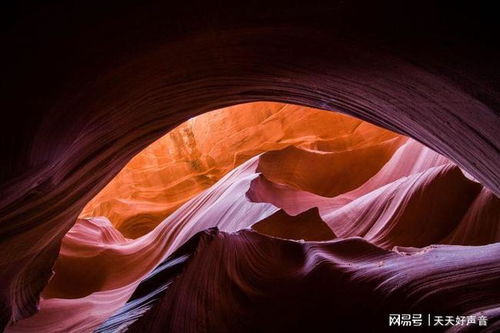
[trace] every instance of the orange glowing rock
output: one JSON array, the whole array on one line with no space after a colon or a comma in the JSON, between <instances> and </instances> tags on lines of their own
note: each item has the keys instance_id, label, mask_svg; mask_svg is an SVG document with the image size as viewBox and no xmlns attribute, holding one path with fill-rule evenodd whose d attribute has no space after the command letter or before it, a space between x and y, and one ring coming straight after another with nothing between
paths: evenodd
<instances>
[{"instance_id":1,"label":"orange glowing rock","mask_svg":"<svg viewBox=\"0 0 500 333\"><path fill-rule=\"evenodd\" d=\"M201 115L182 124L135 156L126 166L83 210L79 217L106 216L126 238L136 238L150 231L186 201L212 185L228 172L250 158L263 152L294 146L323 153L298 153L292 148L279 153L281 163L267 162L273 156L265 157L261 165L264 173L272 180L279 183L308 182L307 186L299 183L300 188L323 195L330 196L355 188L374 175L407 138L346 115L293 105L267 102L259 102L234 106ZM292 160L310 159L327 159L328 168L319 169L305 180L301 175L309 170L283 168L283 163L293 165ZM316 184L322 184L324 188L319 188ZM364 163L357 163L362 157Z\"/></svg>"}]
</instances>

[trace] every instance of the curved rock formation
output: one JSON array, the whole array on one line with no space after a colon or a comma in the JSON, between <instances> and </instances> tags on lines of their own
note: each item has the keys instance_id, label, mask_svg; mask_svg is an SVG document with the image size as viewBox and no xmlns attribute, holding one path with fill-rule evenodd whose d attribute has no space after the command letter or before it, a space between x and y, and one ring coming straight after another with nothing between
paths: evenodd
<instances>
[{"instance_id":1,"label":"curved rock formation","mask_svg":"<svg viewBox=\"0 0 500 333\"><path fill-rule=\"evenodd\" d=\"M158 312L143 312L170 286L172 269L179 275L179 258L162 261L198 232L215 226L226 232L233 232L250 227L260 233L276 238L306 241L331 240L339 236L344 240L354 236L363 237L366 243L395 252L418 251L403 247L424 247L434 243L465 244L474 239L470 244L498 242L499 238L496 232L468 240L463 238L464 225L473 228L478 227L466 221L489 217L485 232L497 230L499 224L498 199L476 182L469 179L451 162L411 139L406 139L382 168L373 167L373 176L359 187L334 197L323 197L300 188L268 181L263 164L269 165L274 159L286 175L286 169L302 170L305 163L311 170L325 170L331 166L331 158L322 158L325 152L294 148L296 153L318 154L319 159L295 160L288 159L289 148L265 153L249 160L233 170L211 187L189 200L149 233L136 239L125 239L106 218L80 219L64 238L60 255L55 267L55 274L43 294L40 312L8 328L8 332L25 332L81 330L85 331L94 329L118 310L118 315L106 321L99 330L106 331L137 319L142 323L147 323L150 317L154 323L165 314L163 309ZM149 329L162 331L169 327L175 331L183 331L184 326L172 327L160 320L160 326L154 328L144 324ZM315 172L305 172L300 175L305 184L311 184L309 177L316 179ZM211 330L237 330L239 326L213 326ZM493 294L484 300L496 305L497 297ZM358 163L369 166L364 159L357 155ZM444 255L440 261L445 267L449 259ZM497 269L491 256L489 263L493 270ZM205 331L204 327L195 327L192 331ZM219 282L208 280L216 289ZM320 298L313 301L322 304L326 299ZM72 314L67 318L60 318L62 313ZM188 305L181 311L194 311ZM352 174L352 178L358 180L358 174ZM265 274L266 278L273 279L272 275ZM435 273L424 271L431 276Z\"/></svg>"},{"instance_id":2,"label":"curved rock formation","mask_svg":"<svg viewBox=\"0 0 500 333\"><path fill-rule=\"evenodd\" d=\"M349 146L345 151L331 152L318 152L289 147L280 151L271 152L263 156L259 165L259 170L270 180L279 184L285 184L290 187L300 189L326 197L333 197L357 188L368 180L377 171L383 166L394 152L407 138L395 137L383 142L374 142L369 146L365 147ZM322 166L317 168L312 173L311 166ZM360 159L364 163L359 163Z\"/></svg>"},{"instance_id":3,"label":"curved rock formation","mask_svg":"<svg viewBox=\"0 0 500 333\"><path fill-rule=\"evenodd\" d=\"M152 144L130 161L110 183L85 206L79 217L106 216L127 238L136 238L147 233L190 198L212 185L228 172L255 155L268 151L297 146L303 148L325 151L325 155L311 154L320 158L328 158L335 164L324 170L313 182L327 184L334 180L338 185L330 189L331 194L343 191L346 186L353 187L367 179L384 163L392 153L407 138L352 117L299 106L279 103L259 102L233 106L201 115L182 124ZM263 160L260 164L270 178L272 165ZM346 175L357 167L363 176L355 178ZM361 157L374 165L367 166L357 163ZM341 184L338 179L353 183ZM282 155L278 160L288 163ZM283 178L295 181L292 176ZM279 170L280 164L273 170ZM289 156L293 159L300 156Z\"/></svg>"},{"instance_id":4,"label":"curved rock formation","mask_svg":"<svg viewBox=\"0 0 500 333\"><path fill-rule=\"evenodd\" d=\"M221 2L103 1L40 2L28 0L9 4L1 33L3 70L1 96L3 120L0 125L0 325L10 331L91 331L125 303L141 280L147 277L169 254L203 229L217 225L222 232L208 233L196 247L206 250L207 258L195 252L186 263L169 291L199 290L201 282L211 287L195 297L212 303L213 292L226 282L250 292L270 289L269 275L255 283L256 289L246 289L258 266L264 271L276 267L261 259L262 248L283 251L283 273L333 251L321 270L303 270L312 279L344 277L334 247L355 243L356 249L347 248L346 262L358 262L359 284L305 284L294 276L280 275L297 290L318 296L318 305L331 298L330 307L348 312L353 308L342 292L359 288L360 296L389 303L376 304L376 311L407 311L431 309L468 314L486 314L490 319L489 331L498 329L498 273L496 263L498 241L498 196L500 192L500 116L500 70L496 12L482 3L449 5L433 1L400 2L391 0L373 2L361 0L301 4L278 0L260 3ZM129 237L143 235L133 240L120 236L111 223L101 219L77 220L84 207L137 153L184 121L209 111L255 101L283 102L350 114L412 138L388 149L367 164L373 170L328 188L320 178L330 176L323 165L315 175L305 167L279 161L288 174L285 180L273 164L262 162L263 179L256 172L257 160L249 160L197 196L209 183L200 181L191 188L191 199L172 212L185 199L173 198L171 207L144 206L151 212L122 228ZM281 209L293 216L317 206L320 216L340 239L318 245L319 256L307 256L303 251L317 245L274 239L245 230L236 235L225 234L246 228ZM137 318L137 327L184 329L204 329L195 322L177 320L185 313L207 318L206 307L189 307L190 296L177 303L168 294ZM254 311L240 323L223 323L220 316L233 316L245 299L236 288L222 292L210 329L252 328L257 324L282 325L284 320L268 321L271 313L247 303ZM318 166L338 142L318 140L318 145L266 155L262 160L299 155L309 156ZM275 308L293 315L304 306L286 307L284 290L277 288ZM423 246L430 242L473 245L390 250L393 245ZM233 251L219 251L238 244L247 256L219 266L220 262L238 257ZM145 235L160 219L152 221L151 216L168 215L167 219ZM350 164L338 163L332 170L339 175ZM412 141L417 140L447 158L439 157ZM390 262L380 270L368 258ZM269 193L279 193L299 204L277 197L269 198ZM172 310L172 316L154 317L165 309ZM213 273L213 279L200 278L203 272ZM197 266L212 257L214 265ZM459 288L466 285L466 291L457 296ZM357 234L366 240L348 238ZM131 266L119 266L122 260Z\"/></svg>"},{"instance_id":5,"label":"curved rock formation","mask_svg":"<svg viewBox=\"0 0 500 333\"><path fill-rule=\"evenodd\" d=\"M476 247L446 246L432 246L416 251L400 249L396 251L383 250L360 238L350 238L325 242L303 243L268 237L246 230L232 235L212 230L199 235L163 264L158 273L143 283L141 292L131 300L128 310L111 318L96 332L108 332L127 327L127 332L256 332L288 332L321 331L328 327L348 331L387 331L388 313L459 313L464 315L487 314L490 322L489 333L500 328L500 314L498 310L500 267L497 258L500 253L499 244ZM186 260L186 256L190 257L181 269L172 270L171 266ZM130 317L131 312L140 309L142 314ZM481 265L481 270L471 270L470 265ZM446 288L439 288L443 279L447 280ZM443 331L440 327L434 328L431 323L430 330ZM469 283L471 279L478 281L472 287ZM151 302L144 306L144 298ZM150 289L156 283L156 289Z\"/></svg>"},{"instance_id":6,"label":"curved rock formation","mask_svg":"<svg viewBox=\"0 0 500 333\"><path fill-rule=\"evenodd\" d=\"M223 230L233 232L247 227L277 211L276 207L263 203L251 204L245 196L251 182L256 176L257 158L253 158L231 172L208 190L191 199L166 219L151 232L134 240L123 238L106 218L94 218L87 220L79 220L63 240L60 256L54 267L56 273L45 290L41 300L40 311L8 328L7 332L35 332L46 331L65 332L73 330L91 331L126 302L139 282L169 255L197 232L216 225Z\"/></svg>"}]
</instances>

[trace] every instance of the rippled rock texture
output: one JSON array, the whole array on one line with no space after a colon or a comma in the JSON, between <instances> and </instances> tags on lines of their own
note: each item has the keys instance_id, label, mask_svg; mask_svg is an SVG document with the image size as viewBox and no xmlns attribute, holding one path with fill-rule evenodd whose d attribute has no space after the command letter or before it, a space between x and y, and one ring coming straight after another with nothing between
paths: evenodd
<instances>
[{"instance_id":1,"label":"rippled rock texture","mask_svg":"<svg viewBox=\"0 0 500 333\"><path fill-rule=\"evenodd\" d=\"M345 330L369 331L359 320L351 329L338 319L362 308L377 326L389 311L449 311L452 315L479 314L488 316L490 333L499 329L498 265L500 172L500 69L496 11L481 2L468 4L425 1L360 0L300 3L277 0L259 2L127 1L28 1L9 2L2 24L2 71L0 143L0 327L9 332L90 332L94 330L209 331L297 330L336 326ZM331 113L325 115L312 108L349 114L369 123ZM172 130L162 145L149 146ZM286 106L293 116L286 117L282 102L301 106ZM270 100L276 104L245 104ZM223 109L219 116L206 112ZM200 125L195 116L207 117ZM376 129L371 123L393 131Z\"/></svg>"},{"instance_id":2,"label":"rippled rock texture","mask_svg":"<svg viewBox=\"0 0 500 333\"><path fill-rule=\"evenodd\" d=\"M388 313L458 313L472 315L488 315L490 333L500 329L498 305L500 277L500 268L493 258L497 258L500 250L499 243L480 247L432 246L417 250L407 249L384 250L360 238L353 238L324 242L298 242L268 237L246 230L231 235L212 230L199 235L168 260L142 284L125 309L106 322L97 332L107 332L127 328L127 332L235 332L299 332L322 331L328 328L347 332L388 331ZM483 269L474 273L477 283L470 285L470 263L480 264ZM179 266L187 260L179 276ZM446 288L441 285L443 278L447 280ZM439 326L428 331L443 331ZM150 289L156 282L156 289ZM420 328L410 327L418 332Z\"/></svg>"},{"instance_id":3,"label":"rippled rock texture","mask_svg":"<svg viewBox=\"0 0 500 333\"><path fill-rule=\"evenodd\" d=\"M190 119L151 145L131 160L109 184L86 205L79 217L106 216L125 237L136 238L150 231L185 202L220 179L225 174L250 158L263 152L291 147L323 151L324 154L311 153L302 157L296 155L309 153L305 150L297 151L288 149L277 154L287 154L279 157L267 154L260 164L267 176L279 182L309 182L298 186L328 195L336 195L362 183L377 171L406 139L396 134L351 117L288 104L262 102L236 106L212 112ZM328 168L316 168L315 176L301 177L311 165L299 161L307 158L325 159L311 164L331 164ZM291 164L294 160L298 161L297 165L305 170L288 169L285 164ZM370 165L358 163L361 158Z\"/></svg>"},{"instance_id":4,"label":"rippled rock texture","mask_svg":"<svg viewBox=\"0 0 500 333\"><path fill-rule=\"evenodd\" d=\"M218 110L189 120L141 152L92 200L63 240L52 278L42 294L40 312L7 328L8 332L69 331L114 331L119 328L142 331L200 332L313 329L326 328L331 319L338 328L355 318L357 310L370 311L370 321L383 330L389 311L449 311L462 315L487 312L494 324L498 302L498 248L485 246L500 241L499 199L449 160L414 140L345 115L278 103L251 103ZM454 297L466 297L460 292L472 279L485 281L470 289L468 299L446 303L449 287ZM128 221L126 230L145 230L143 235L120 233L124 220ZM333 320L324 312L327 303L338 313ZM419 299L436 288L444 290L425 301ZM476 249L433 244L485 245ZM187 241L188 253L175 251ZM419 282L423 284L411 298L409 288L417 288ZM151 206L166 207L163 211L148 211ZM140 215L156 217L146 224ZM341 305L349 290L353 291L349 301ZM474 260L480 260L482 269L476 270ZM204 234L203 229L219 228ZM206 184L205 179L212 179L213 185ZM215 138L208 136L212 127ZM183 203L171 198L184 198Z\"/></svg>"}]
</instances>

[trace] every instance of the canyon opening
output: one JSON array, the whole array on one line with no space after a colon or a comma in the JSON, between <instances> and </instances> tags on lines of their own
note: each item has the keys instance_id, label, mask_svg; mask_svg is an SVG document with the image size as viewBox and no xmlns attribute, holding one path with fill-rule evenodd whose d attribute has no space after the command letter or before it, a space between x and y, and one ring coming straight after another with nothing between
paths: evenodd
<instances>
[{"instance_id":1,"label":"canyon opening","mask_svg":"<svg viewBox=\"0 0 500 333\"><path fill-rule=\"evenodd\" d=\"M189 119L141 151L85 206L75 224L63 239L53 276L43 291L38 313L9 327L10 332L69 330L76 324L101 332L129 330L149 331L156 324L177 331L199 331L198 325L209 325L210 331L227 330L234 325L244 330L277 321L281 327L291 313L300 312L299 324L315 322L318 328L325 324L318 318L329 318L322 307L343 290L350 290L351 301L345 303L352 307L369 302L366 298L387 299L400 305L410 299L417 308L430 309L445 296L431 294L432 283L407 288L423 275L432 282L447 274L456 275L456 288L466 288L460 275L470 259L474 260L474 247L456 247L460 245L474 245L488 252L488 245L499 241L498 221L500 203L496 196L453 162L415 140L343 114L296 105L270 102L254 102L223 108ZM222 304L215 316L209 305L195 305L200 299L206 304ZM231 324L223 320L228 314L238 318ZM278 317L270 308L271 304L280 308ZM61 320L60 313L76 313ZM386 321L388 316L379 314L377 320ZM491 279L493 272L486 270L483 274ZM344 320L350 320L349 313L342 313ZM179 321L178 316L193 318ZM311 301L311 294L320 293Z\"/></svg>"},{"instance_id":2,"label":"canyon opening","mask_svg":"<svg viewBox=\"0 0 500 333\"><path fill-rule=\"evenodd\" d=\"M246 1L23 0L2 2L2 71L0 143L0 333L122 333L388 332L500 333L500 54L498 10L486 2L365 0L295 1L286 0Z\"/></svg>"}]
</instances>

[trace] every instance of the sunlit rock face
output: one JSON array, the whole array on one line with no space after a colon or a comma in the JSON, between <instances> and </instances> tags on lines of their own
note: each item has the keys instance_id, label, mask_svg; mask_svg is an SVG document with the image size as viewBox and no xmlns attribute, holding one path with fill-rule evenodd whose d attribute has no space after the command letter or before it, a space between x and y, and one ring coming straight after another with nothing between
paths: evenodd
<instances>
[{"instance_id":1,"label":"sunlit rock face","mask_svg":"<svg viewBox=\"0 0 500 333\"><path fill-rule=\"evenodd\" d=\"M126 238L136 238L150 231L175 210L192 197L215 183L225 174L250 158L263 152L291 147L280 152L264 156L260 164L263 172L272 180L279 183L285 183L326 196L333 196L359 186L373 175L407 139L394 133L349 116L289 104L262 102L239 105L204 114L189 120L158 140L132 159L124 168L102 191L86 205L79 217L105 216ZM317 168L312 176L309 172L310 163L303 163L309 159L312 164L328 164L329 168ZM296 164L293 169L284 166ZM297 150L292 147L299 147L306 150ZM361 159L369 165L359 163ZM277 159L273 154L281 154Z\"/></svg>"},{"instance_id":2,"label":"sunlit rock face","mask_svg":"<svg viewBox=\"0 0 500 333\"><path fill-rule=\"evenodd\" d=\"M39 312L8 327L7 332L214 332L303 331L330 328L359 331L387 329L387 314L405 312L487 316L493 329L499 324L500 314L500 249L500 200L489 190L466 174L453 162L412 139L345 115L286 104L260 102L225 108L190 119L138 154L87 206L63 240L52 278L43 291ZM367 314L367 321L356 321L361 310Z\"/></svg>"}]
</instances>

